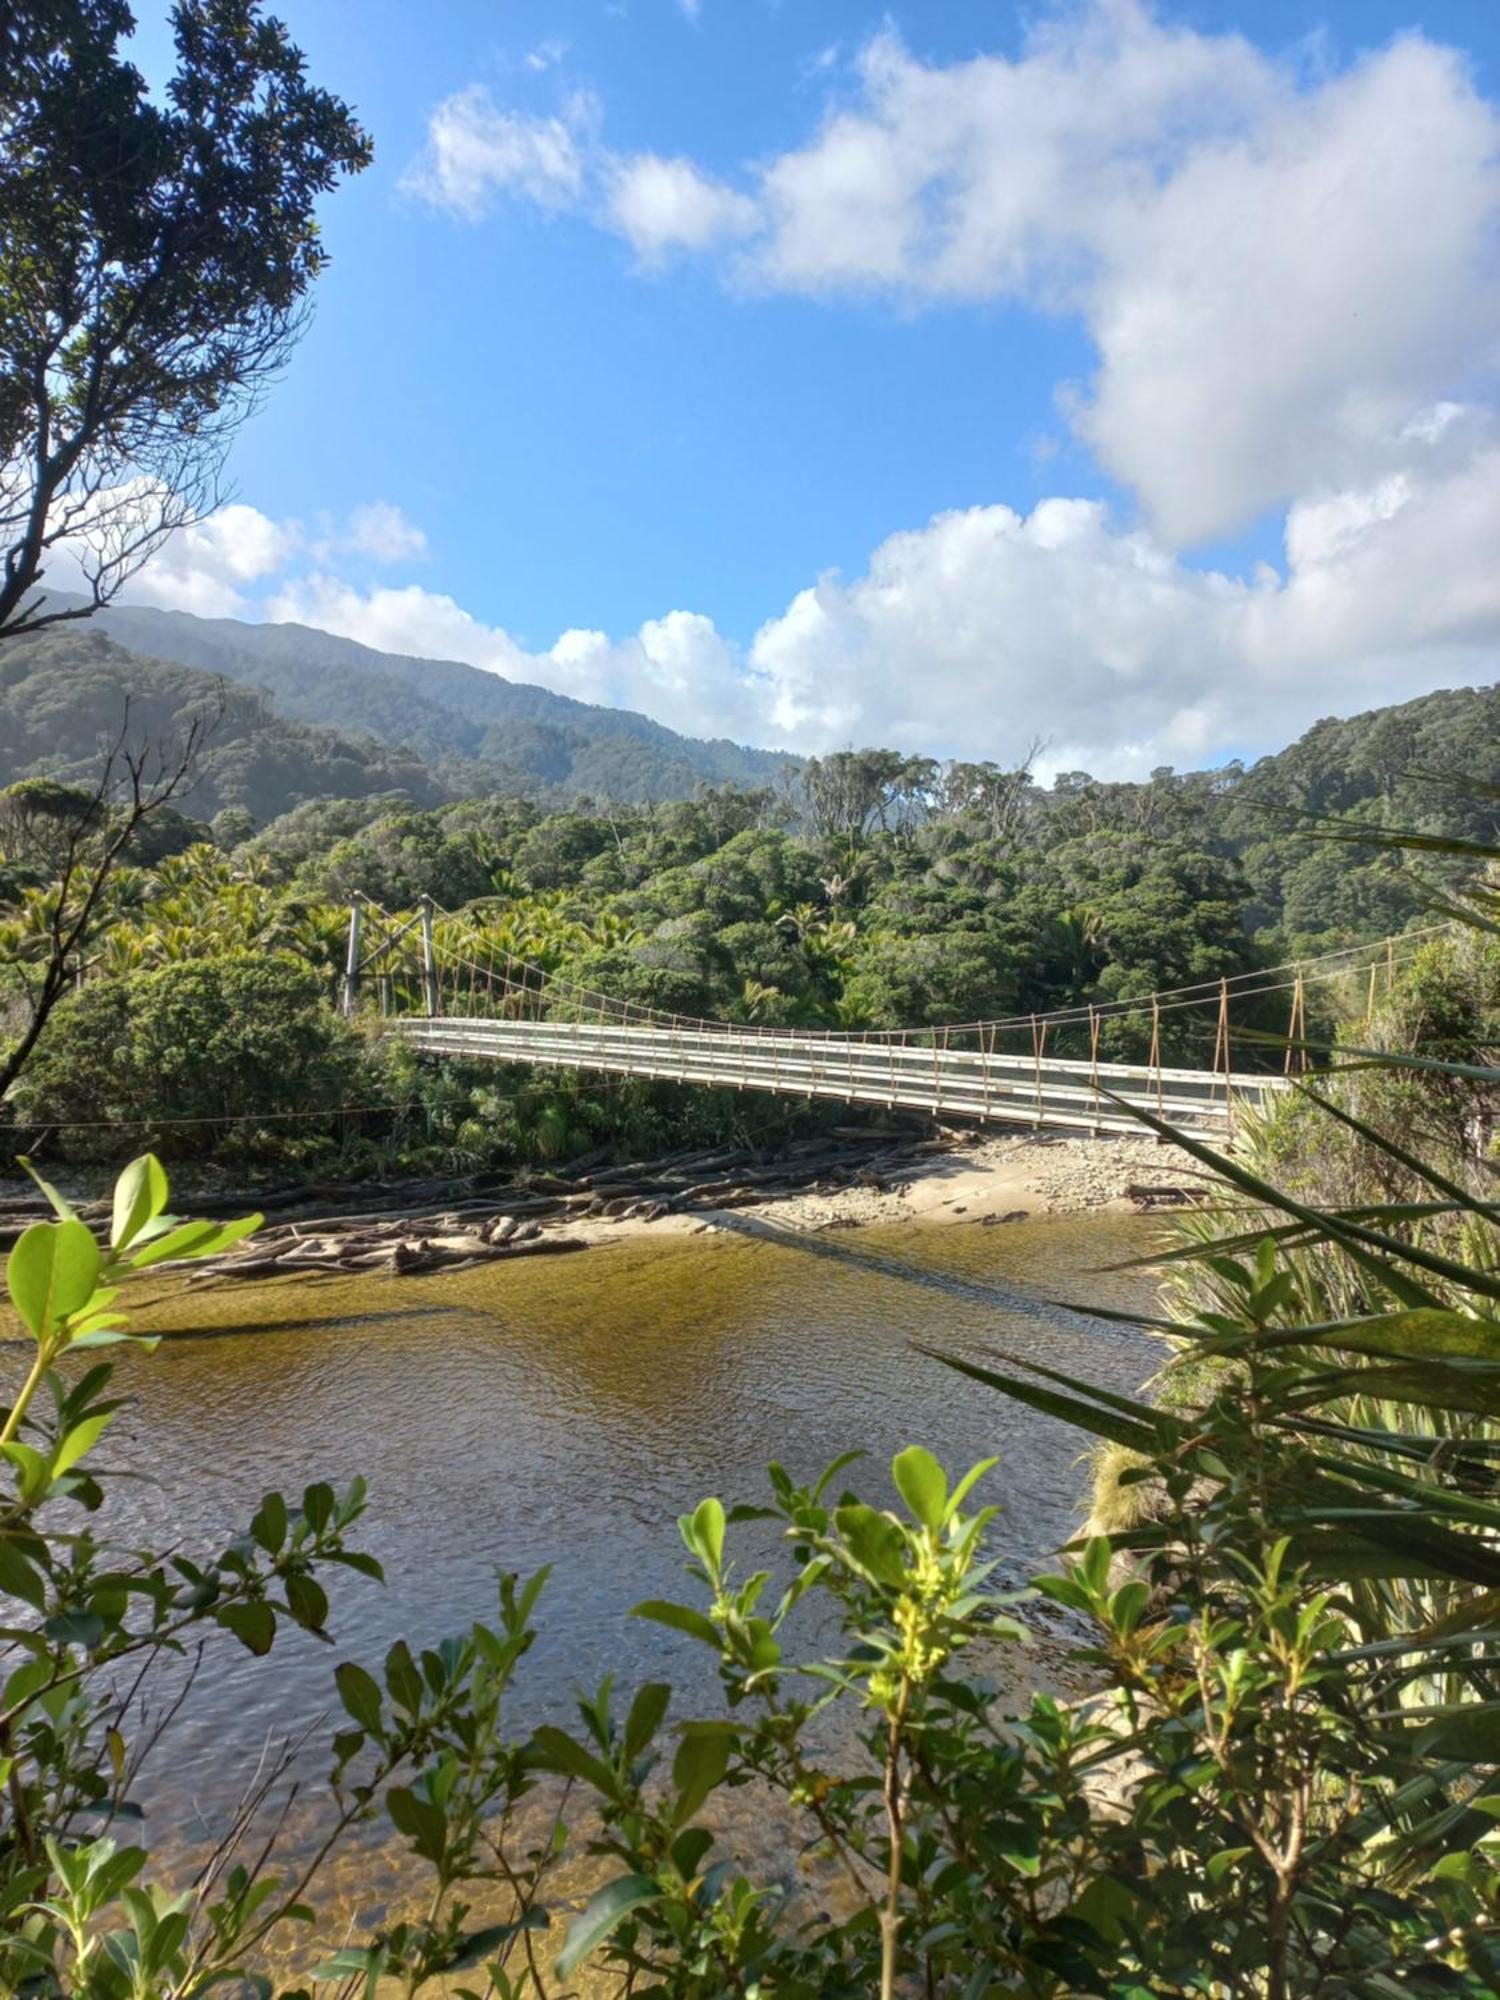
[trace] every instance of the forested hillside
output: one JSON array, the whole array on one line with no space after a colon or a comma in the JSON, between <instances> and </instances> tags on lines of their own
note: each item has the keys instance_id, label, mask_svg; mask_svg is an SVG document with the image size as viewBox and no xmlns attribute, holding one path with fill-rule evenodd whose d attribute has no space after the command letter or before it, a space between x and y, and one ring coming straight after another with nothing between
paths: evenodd
<instances>
[{"instance_id":1,"label":"forested hillside","mask_svg":"<svg viewBox=\"0 0 1500 2000\"><path fill-rule=\"evenodd\" d=\"M673 1012L765 1024L913 1028L1141 999L1156 992L1252 972L1431 921L1431 890L1442 885L1443 857L1317 837L1368 824L1492 839L1500 832L1500 691L1441 694L1344 723L1327 723L1253 771L1157 775L1144 786L1066 775L1047 791L1025 769L905 758L891 751L839 752L802 769L796 789L705 787L693 800L552 810L536 800L497 794L423 805L414 779L404 800L387 795L399 768L360 755L325 733L254 712L254 696L233 689L227 727L187 805L199 821L219 801L211 839L189 819L158 823L116 880L87 956L84 988L60 1007L10 1108L76 1150L99 1118L148 1125L188 1093L203 1124L164 1145L217 1144L212 1106L234 1099L236 1121L265 1114L274 1157L289 1143L277 1120L306 1117L309 1104L358 1114L360 1141L411 1155L412 1134L382 1108L412 1096L422 1104L419 1145L454 1151L468 1133L484 1158L619 1136L621 1100L601 1098L591 1112L564 1089L532 1084L506 1108L494 1074L408 1075L388 1048L367 1047L334 1017L349 903L356 895L408 912L423 895L449 914L440 920L451 952L520 959L584 987ZM24 800L0 801L0 953L12 962L0 1000L19 1007L28 955L45 946L49 863L45 817ZM58 735L70 699L113 693L139 666L97 632L16 648L8 655L44 657L43 679L63 705L51 711L22 678L6 688L35 760L62 739L85 768L85 736ZM211 684L189 670L155 666L143 682L141 724L167 728ZM1162 1054L1206 1066L1213 1062L1214 1022L1194 1011L1161 1020ZM254 780L281 757L282 784L292 770L306 795L293 809L260 824L238 797L255 797ZM712 1123L736 1110L695 1099L691 1112L644 1088L631 1115ZM1107 1019L1099 1051L1140 1056L1151 1036L1149 1015ZM1314 995L1314 1032L1336 1019L1338 994ZM1284 1032L1284 997L1246 1027ZM334 1132L297 1134L299 1158L334 1144ZM175 1068L186 1050L213 1045L208 1070ZM1056 1053L1083 1053L1083 1028L1060 1030ZM52 645L67 655L49 684L44 655ZM285 1054L305 1042L306 1074Z\"/></svg>"},{"instance_id":2,"label":"forested hillside","mask_svg":"<svg viewBox=\"0 0 1500 2000\"><path fill-rule=\"evenodd\" d=\"M384 654L309 627L221 621L127 605L37 638L9 641L0 660L0 783L37 772L82 778L131 699L136 725L156 731L184 711L224 706L189 806L202 819L228 806L248 812L258 830L307 801L388 797L393 805L436 806L487 796L557 807L580 801L631 806L690 799L706 784L784 789L805 829L846 830L851 818L936 826L960 811L1002 833L980 777L967 803L935 761L881 752L828 760L821 807L804 797L793 757L682 737L641 715L592 707L461 664ZM1197 773L1158 772L1145 784L1102 782L1083 772L1062 773L1049 790L1006 791L1004 846L1011 858L1089 831L1176 840L1241 864L1246 929L1274 933L1292 950L1384 934L1409 922L1420 903L1409 867L1371 849L1339 849L1298 835L1319 814L1472 838L1486 836L1494 816L1481 788L1500 782L1500 688L1449 690L1345 719L1322 720L1290 747L1256 762ZM1012 750L1000 721L982 748L1001 763Z\"/></svg>"},{"instance_id":3,"label":"forested hillside","mask_svg":"<svg viewBox=\"0 0 1500 2000\"><path fill-rule=\"evenodd\" d=\"M98 773L102 745L115 741L126 725L132 742L172 742L195 715L216 718L196 765L194 785L181 803L202 820L231 807L262 825L306 799L378 797L432 805L447 796L420 760L401 750L283 718L261 692L174 664L126 653L95 625L65 626L0 645L0 786L39 773L89 785Z\"/></svg>"},{"instance_id":4,"label":"forested hillside","mask_svg":"<svg viewBox=\"0 0 1500 2000\"><path fill-rule=\"evenodd\" d=\"M1417 867L1409 855L1327 839L1334 820L1342 833L1360 825L1477 840L1492 839L1500 822L1500 686L1445 691L1349 718L1322 720L1289 747L1254 764L1192 774L1158 773L1145 785L1102 784L1080 773L1061 776L1041 805L1060 828L1136 830L1143 838L1185 837L1239 863L1245 881L1245 928L1265 936L1280 957L1385 935L1407 926L1424 908L1423 882L1444 881L1453 871L1436 856Z\"/></svg>"},{"instance_id":5,"label":"forested hillside","mask_svg":"<svg viewBox=\"0 0 1500 2000\"><path fill-rule=\"evenodd\" d=\"M122 605L101 612L95 622L122 647L266 690L277 715L392 746L420 757L432 778L451 798L489 789L560 798L582 796L636 802L690 796L700 783L766 783L796 760L729 742L689 739L640 714L582 703L463 663L390 654L302 625L201 619L185 613Z\"/></svg>"}]
</instances>

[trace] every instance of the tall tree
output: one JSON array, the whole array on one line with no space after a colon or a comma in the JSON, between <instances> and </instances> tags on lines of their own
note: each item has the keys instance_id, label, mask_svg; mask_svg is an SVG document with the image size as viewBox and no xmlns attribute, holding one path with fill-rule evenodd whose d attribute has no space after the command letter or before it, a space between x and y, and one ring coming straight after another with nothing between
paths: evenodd
<instances>
[{"instance_id":1,"label":"tall tree","mask_svg":"<svg viewBox=\"0 0 1500 2000\"><path fill-rule=\"evenodd\" d=\"M124 857L152 818L163 814L189 783L200 747L212 725L212 717L194 717L173 746L131 742L129 710L91 792L41 780L24 781L0 793L0 860L36 865L46 885L28 899L29 936L12 957L22 999L14 1037L0 1035L0 1104L6 1099L64 994L78 979L107 916L110 885Z\"/></svg>"},{"instance_id":2,"label":"tall tree","mask_svg":"<svg viewBox=\"0 0 1500 2000\"><path fill-rule=\"evenodd\" d=\"M317 198L370 160L370 143L345 103L306 80L302 54L255 0L179 0L172 13L178 64L159 103L119 49L135 25L126 0L9 0L0 13L0 638L99 608L174 530L213 510L227 443L287 358L306 317L309 289L326 262L315 214ZM89 601L65 609L36 593L52 558L65 545L81 569Z\"/></svg>"}]
</instances>

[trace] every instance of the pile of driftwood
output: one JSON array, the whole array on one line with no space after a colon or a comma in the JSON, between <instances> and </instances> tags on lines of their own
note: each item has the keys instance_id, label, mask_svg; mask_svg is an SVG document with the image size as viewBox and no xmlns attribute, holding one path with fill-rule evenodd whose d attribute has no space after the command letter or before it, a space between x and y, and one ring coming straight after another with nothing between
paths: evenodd
<instances>
[{"instance_id":1,"label":"pile of driftwood","mask_svg":"<svg viewBox=\"0 0 1500 2000\"><path fill-rule=\"evenodd\" d=\"M521 1256L563 1254L588 1247L587 1239L566 1231L581 1220L612 1222L738 1208L809 1190L827 1194L855 1184L885 1190L899 1185L922 1158L952 1145L946 1137L923 1138L889 1128L851 1127L797 1143L771 1156L733 1147L685 1151L651 1162L611 1165L607 1151L584 1156L550 1173L535 1172L512 1181L428 1182L396 1187L288 1190L270 1198L260 1194L191 1202L194 1214L237 1213L252 1207L284 1214L289 1206L317 1207L317 1215L273 1222L226 1256L190 1266L189 1283L310 1272L388 1272L402 1274L462 1268ZM48 1211L32 1200L0 1203L0 1244ZM108 1221L108 1203L80 1208L85 1221ZM366 1206L353 1212L331 1213L363 1195ZM446 1197L441 1206L418 1206L433 1196Z\"/></svg>"},{"instance_id":2,"label":"pile of driftwood","mask_svg":"<svg viewBox=\"0 0 1500 2000\"><path fill-rule=\"evenodd\" d=\"M387 1271L394 1274L412 1274L444 1268L456 1269L503 1258L574 1251L588 1247L582 1238L543 1233L539 1219L521 1220L516 1214L492 1214L481 1220L468 1220L456 1211L407 1219L368 1215L285 1223L262 1230L244 1248L193 1266L188 1274L189 1285L216 1278L240 1279L290 1273Z\"/></svg>"},{"instance_id":3,"label":"pile of driftwood","mask_svg":"<svg viewBox=\"0 0 1500 2000\"><path fill-rule=\"evenodd\" d=\"M1148 1212L1163 1208L1175 1208L1204 1202L1210 1198L1210 1191L1205 1187L1186 1187L1178 1185L1160 1185L1128 1184L1124 1195L1140 1210Z\"/></svg>"}]
</instances>

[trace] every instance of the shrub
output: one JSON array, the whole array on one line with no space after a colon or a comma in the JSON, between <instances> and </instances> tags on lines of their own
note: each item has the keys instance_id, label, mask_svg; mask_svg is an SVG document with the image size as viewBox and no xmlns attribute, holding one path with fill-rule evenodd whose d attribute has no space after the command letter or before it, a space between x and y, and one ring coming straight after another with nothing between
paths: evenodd
<instances>
[{"instance_id":1,"label":"shrub","mask_svg":"<svg viewBox=\"0 0 1500 2000\"><path fill-rule=\"evenodd\" d=\"M326 1131L360 1086L364 1063L361 1042L325 1004L318 973L290 953L239 953L211 959L190 959L91 983L61 1005L14 1095L15 1121L23 1128L65 1127L69 1153L81 1158L115 1158L147 1139L177 1158L252 1151L272 1132L280 1141Z\"/></svg>"}]
</instances>

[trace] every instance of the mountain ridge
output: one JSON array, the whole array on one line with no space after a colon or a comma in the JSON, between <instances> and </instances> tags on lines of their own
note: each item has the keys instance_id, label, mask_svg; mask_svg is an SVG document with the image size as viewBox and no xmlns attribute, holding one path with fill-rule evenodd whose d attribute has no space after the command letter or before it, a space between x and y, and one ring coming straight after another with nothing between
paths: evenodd
<instances>
[{"instance_id":1,"label":"mountain ridge","mask_svg":"<svg viewBox=\"0 0 1500 2000\"><path fill-rule=\"evenodd\" d=\"M691 794L701 783L766 784L801 760L721 738L690 738L636 711L591 704L458 661L388 653L313 627L292 623L254 623L132 605L113 605L88 620L128 651L264 689L282 717L403 750L427 762L438 781L454 792L510 785L529 791L609 797L622 804Z\"/></svg>"}]
</instances>

